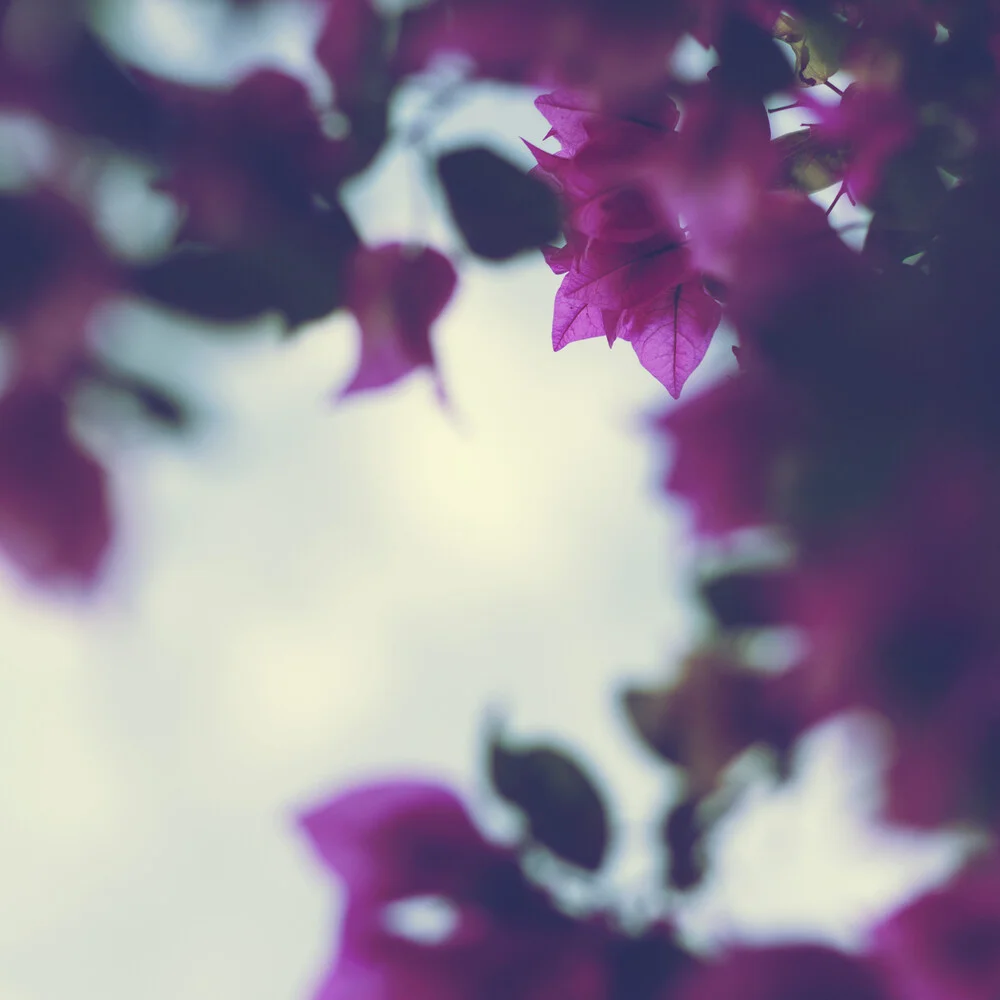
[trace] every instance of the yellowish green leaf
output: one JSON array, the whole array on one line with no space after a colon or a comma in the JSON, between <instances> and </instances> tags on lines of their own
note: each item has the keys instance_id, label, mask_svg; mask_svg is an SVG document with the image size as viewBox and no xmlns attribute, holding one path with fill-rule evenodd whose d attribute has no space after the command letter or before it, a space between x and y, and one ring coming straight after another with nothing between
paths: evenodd
<instances>
[{"instance_id":1,"label":"yellowish green leaf","mask_svg":"<svg viewBox=\"0 0 1000 1000\"><path fill-rule=\"evenodd\" d=\"M795 17L782 13L776 21L773 32L776 38L786 43L793 49L796 59L796 76L804 86L813 86L826 83L841 67L841 59L850 34L849 25L832 17Z\"/></svg>"},{"instance_id":2,"label":"yellowish green leaf","mask_svg":"<svg viewBox=\"0 0 1000 1000\"><path fill-rule=\"evenodd\" d=\"M806 128L776 137L772 142L781 156L783 185L808 193L816 192L842 180L847 162L846 150L831 147L818 141L811 129Z\"/></svg>"}]
</instances>

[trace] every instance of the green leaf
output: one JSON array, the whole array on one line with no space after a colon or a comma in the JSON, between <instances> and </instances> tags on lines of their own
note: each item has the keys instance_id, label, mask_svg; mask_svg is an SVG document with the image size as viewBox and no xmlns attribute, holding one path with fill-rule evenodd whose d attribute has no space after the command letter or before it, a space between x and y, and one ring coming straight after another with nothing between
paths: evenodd
<instances>
[{"instance_id":1,"label":"green leaf","mask_svg":"<svg viewBox=\"0 0 1000 1000\"><path fill-rule=\"evenodd\" d=\"M674 764L682 764L684 757L682 733L675 720L675 688L648 691L633 689L624 692L622 700L625 711L631 725L646 746L663 759Z\"/></svg>"},{"instance_id":2,"label":"green leaf","mask_svg":"<svg viewBox=\"0 0 1000 1000\"><path fill-rule=\"evenodd\" d=\"M344 269L359 240L344 210L336 205L287 215L268 237L246 241L244 245L219 247L194 243L182 243L162 258L133 269L132 286L140 294L167 307L215 322L240 323L276 311L291 328L329 315L341 304Z\"/></svg>"},{"instance_id":3,"label":"green leaf","mask_svg":"<svg viewBox=\"0 0 1000 1000\"><path fill-rule=\"evenodd\" d=\"M692 889L703 880L707 864L703 840L708 830L700 809L701 801L696 795L676 804L669 810L662 827L662 839L668 853L669 863L667 874L668 884L677 890L684 891Z\"/></svg>"},{"instance_id":4,"label":"green leaf","mask_svg":"<svg viewBox=\"0 0 1000 1000\"><path fill-rule=\"evenodd\" d=\"M851 31L847 24L831 16L794 17L783 13L778 19L773 30L775 38L787 43L793 50L796 58L795 72L798 79L804 86L813 86L826 83L841 68L841 58Z\"/></svg>"},{"instance_id":5,"label":"green leaf","mask_svg":"<svg viewBox=\"0 0 1000 1000\"><path fill-rule=\"evenodd\" d=\"M491 781L498 794L523 812L528 822L531 837L563 860L589 871L599 870L605 856L609 838L607 814L600 793L579 764L563 752L547 746L518 750L507 748L497 736L491 743L489 761Z\"/></svg>"},{"instance_id":6,"label":"green leaf","mask_svg":"<svg viewBox=\"0 0 1000 1000\"><path fill-rule=\"evenodd\" d=\"M762 699L763 681L760 676L731 661L728 657L703 651L688 658L684 672L677 682L664 688L649 690L626 690L623 695L624 708L633 727L644 743L659 757L685 770L692 792L706 794L716 787L720 776L733 760L755 743L775 740L775 731Z\"/></svg>"},{"instance_id":7,"label":"green leaf","mask_svg":"<svg viewBox=\"0 0 1000 1000\"><path fill-rule=\"evenodd\" d=\"M137 267L132 274L132 286L141 294L166 307L217 322L245 322L278 307L277 297L265 271L251 254L244 251L217 250L199 247L182 247L160 260Z\"/></svg>"},{"instance_id":8,"label":"green leaf","mask_svg":"<svg viewBox=\"0 0 1000 1000\"><path fill-rule=\"evenodd\" d=\"M925 150L915 147L900 153L887 164L878 190L869 203L874 212L869 228L864 249L866 254L898 262L929 248L937 233L948 189L932 159Z\"/></svg>"},{"instance_id":9,"label":"green leaf","mask_svg":"<svg viewBox=\"0 0 1000 1000\"><path fill-rule=\"evenodd\" d=\"M814 193L842 180L847 162L847 151L822 144L810 128L787 133L772 140L772 145L778 150L782 164L782 178L785 186L792 187L805 193Z\"/></svg>"},{"instance_id":10,"label":"green leaf","mask_svg":"<svg viewBox=\"0 0 1000 1000\"><path fill-rule=\"evenodd\" d=\"M479 256L492 261L506 260L523 251L552 243L560 235L561 213L558 197L551 187L536 177L528 174L485 147L470 147L442 155L437 162L437 173L446 195L452 216L470 249Z\"/></svg>"}]
</instances>

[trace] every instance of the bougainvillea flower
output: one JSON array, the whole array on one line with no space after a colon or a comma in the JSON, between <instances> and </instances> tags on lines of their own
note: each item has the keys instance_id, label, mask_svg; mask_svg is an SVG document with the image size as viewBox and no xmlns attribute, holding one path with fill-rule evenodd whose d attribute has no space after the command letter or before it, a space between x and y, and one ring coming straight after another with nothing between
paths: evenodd
<instances>
[{"instance_id":1,"label":"bougainvillea flower","mask_svg":"<svg viewBox=\"0 0 1000 1000\"><path fill-rule=\"evenodd\" d=\"M644 188L644 162L659 162L674 139L672 130L677 121L677 106L664 94L648 96L634 118L597 112L591 99L568 90L541 96L535 103L553 126L550 133L564 144L558 155L529 146L538 161L537 173L551 182L564 202L567 220L565 246L544 251L552 271L565 276L556 296L552 336L555 351L574 341L603 335L611 345L618 337L631 343L643 367L657 378L675 398L704 355L721 317L721 308L692 269L680 226L663 216Z\"/></svg>"},{"instance_id":2,"label":"bougainvillea flower","mask_svg":"<svg viewBox=\"0 0 1000 1000\"><path fill-rule=\"evenodd\" d=\"M291 326L327 316L342 303L345 264L359 243L357 235L336 194L343 179L365 165L375 149L362 150L353 137L337 141L325 135L317 109L302 81L275 70L257 70L227 88L201 88L144 76L172 121L171 138L158 186L176 199L184 214L173 252L135 270L135 289L166 306L214 321L242 321L269 311L279 312Z\"/></svg>"},{"instance_id":3,"label":"bougainvillea flower","mask_svg":"<svg viewBox=\"0 0 1000 1000\"><path fill-rule=\"evenodd\" d=\"M875 929L872 935L871 954L883 966L897 1000L992 1000L1000 994L1000 865L994 854L971 865L950 883L920 897L892 915Z\"/></svg>"},{"instance_id":4,"label":"bougainvillea flower","mask_svg":"<svg viewBox=\"0 0 1000 1000\"><path fill-rule=\"evenodd\" d=\"M811 121L810 129L817 141L826 148L842 153L845 161L844 179L851 196L867 203L878 190L885 168L891 157L914 138L917 125L914 109L899 93L881 88L863 88L856 83L846 89L840 102L832 104L817 101L807 94L800 97L803 107L808 109Z\"/></svg>"},{"instance_id":5,"label":"bougainvillea flower","mask_svg":"<svg viewBox=\"0 0 1000 1000\"><path fill-rule=\"evenodd\" d=\"M355 374L341 395L391 385L418 367L434 368L434 358L430 340L431 326L449 302L457 282L455 270L447 258L431 248L409 247L394 242L374 249L360 248L347 268L345 306L354 314L361 332L360 360Z\"/></svg>"},{"instance_id":6,"label":"bougainvillea flower","mask_svg":"<svg viewBox=\"0 0 1000 1000\"><path fill-rule=\"evenodd\" d=\"M760 217L762 195L769 187L776 168L776 155L770 144L770 128L762 101L734 100L725 87L710 81L690 87L685 95L685 114L677 134L677 140L656 170L655 196L664 213L684 219L695 267L727 282L738 272L734 259L734 249Z\"/></svg>"},{"instance_id":7,"label":"bougainvillea flower","mask_svg":"<svg viewBox=\"0 0 1000 1000\"><path fill-rule=\"evenodd\" d=\"M559 294L568 299L605 309L630 310L648 303L652 299L675 287L689 275L688 255L681 241L669 235L665 237L654 237L638 243L622 243L591 239L563 280Z\"/></svg>"},{"instance_id":8,"label":"bougainvillea flower","mask_svg":"<svg viewBox=\"0 0 1000 1000\"><path fill-rule=\"evenodd\" d=\"M925 385L932 385L932 399L941 399L940 418L958 422L965 435L987 432L993 449L1000 438L1000 399L992 375L1000 359L1000 341L992 334L1000 308L1000 283L996 279L995 263L1000 255L1000 193L995 182L999 162L992 152L979 159L969 179L951 189L943 200L925 258L931 295L929 311L925 305L924 321L913 331L906 329L906 344L912 354L926 366ZM918 351L913 351L913 332L919 334Z\"/></svg>"},{"instance_id":9,"label":"bougainvillea flower","mask_svg":"<svg viewBox=\"0 0 1000 1000\"><path fill-rule=\"evenodd\" d=\"M487 842L476 830L459 800L450 791L431 783L397 782L365 787L347 793L303 818L303 826L321 857L344 884L348 896L336 961L315 994L317 1000L476 1000L486 997L516 997L520 1000L546 1000L555 994L570 1000L606 1000L609 973L602 933L556 912L541 892L527 883L511 853ZM445 919L429 939L406 933L395 920L403 906L434 906Z\"/></svg>"},{"instance_id":10,"label":"bougainvillea flower","mask_svg":"<svg viewBox=\"0 0 1000 1000\"><path fill-rule=\"evenodd\" d=\"M653 239L635 245L590 240L585 250L568 265L556 296L552 336L555 351L577 340L604 335L610 343L619 338L631 343L643 367L658 379L675 398L702 359L721 317L721 308L690 269L686 251L682 244ZM554 271L564 266L565 260L555 255Z\"/></svg>"},{"instance_id":11,"label":"bougainvillea flower","mask_svg":"<svg viewBox=\"0 0 1000 1000\"><path fill-rule=\"evenodd\" d=\"M103 470L71 436L66 395L88 363L88 327L96 309L123 288L124 278L82 211L54 191L38 189L0 195L0 319L9 342L9 386L0 401L0 548L29 581L45 585L67 582L91 585L96 579L110 539L111 528Z\"/></svg>"},{"instance_id":12,"label":"bougainvillea flower","mask_svg":"<svg viewBox=\"0 0 1000 1000\"><path fill-rule=\"evenodd\" d=\"M1000 827L1000 679L997 672L997 657L967 665L958 660L953 665L954 681L938 706L921 724L909 719L895 721L890 765L885 778L885 815L890 821L907 826L932 829L945 824L964 821Z\"/></svg>"},{"instance_id":13,"label":"bougainvillea flower","mask_svg":"<svg viewBox=\"0 0 1000 1000\"><path fill-rule=\"evenodd\" d=\"M741 341L793 382L843 394L844 398L858 394L857 385L872 376L862 360L870 361L880 341L872 320L878 307L869 270L856 253L849 249L829 226L824 210L800 193L777 191L759 195L742 231L719 239L715 263L723 268L727 292L727 316L741 335Z\"/></svg>"},{"instance_id":14,"label":"bougainvillea flower","mask_svg":"<svg viewBox=\"0 0 1000 1000\"><path fill-rule=\"evenodd\" d=\"M69 428L66 402L57 392L40 384L18 383L0 399L0 548L22 573L33 582L47 585L62 582L93 583L100 569L109 543L111 530L104 470L73 438Z\"/></svg>"},{"instance_id":15,"label":"bougainvillea flower","mask_svg":"<svg viewBox=\"0 0 1000 1000\"><path fill-rule=\"evenodd\" d=\"M675 102L660 88L642 94L613 114L601 109L592 94L565 89L541 96L534 103L552 126L547 136L558 139L563 148L555 155L527 143L538 164L535 172L554 186L565 204L567 228L594 238L618 242L636 242L661 233L680 234L676 218L662 214L650 191L649 173L656 170L671 150L679 114Z\"/></svg>"},{"instance_id":16,"label":"bougainvillea flower","mask_svg":"<svg viewBox=\"0 0 1000 1000\"><path fill-rule=\"evenodd\" d=\"M69 371L86 349L87 323L96 307L121 288L124 279L88 220L79 209L54 191L40 189L0 195L0 319L13 339L15 369L24 377L63 386Z\"/></svg>"},{"instance_id":17,"label":"bougainvillea flower","mask_svg":"<svg viewBox=\"0 0 1000 1000\"><path fill-rule=\"evenodd\" d=\"M609 163L589 143L580 154L573 157L552 154L526 143L538 163L533 174L548 182L559 194L563 203L567 231L591 238L620 243L635 243L665 232L679 236L678 227L668 222L644 190L636 161L621 158L619 153L614 154L617 162Z\"/></svg>"},{"instance_id":18,"label":"bougainvillea flower","mask_svg":"<svg viewBox=\"0 0 1000 1000\"><path fill-rule=\"evenodd\" d=\"M867 963L824 947L811 945L792 945L755 950L743 949L730 952L692 976L671 997L677 1000L778 1000L889 1000L876 973Z\"/></svg>"},{"instance_id":19,"label":"bougainvillea flower","mask_svg":"<svg viewBox=\"0 0 1000 1000\"><path fill-rule=\"evenodd\" d=\"M13 15L17 23L11 27L6 4L0 5L0 26L5 28L0 49L0 107L35 113L58 127L110 142L145 155L162 153L172 124L153 92L109 51L93 31L59 7L48 8L38 4L17 4Z\"/></svg>"},{"instance_id":20,"label":"bougainvillea flower","mask_svg":"<svg viewBox=\"0 0 1000 1000\"><path fill-rule=\"evenodd\" d=\"M665 79L668 56L685 29L686 13L673 5L640 0L585 0L579 3L568 0L439 0L408 12L403 18L395 68L402 74L423 70L437 54L456 54L470 59L478 76L511 82L590 87L612 106Z\"/></svg>"},{"instance_id":21,"label":"bougainvillea flower","mask_svg":"<svg viewBox=\"0 0 1000 1000\"><path fill-rule=\"evenodd\" d=\"M816 429L814 416L789 413L777 439L791 446L755 456L752 446L731 453L726 438L701 438L703 449L689 448L678 428L678 451L671 484L696 502L696 516L711 512L727 526L763 522L758 490L769 474L782 484L780 504L764 496L763 510L771 522L793 527L798 544L796 564L784 573L758 624L794 626L806 641L805 661L795 672L793 696L782 715L799 731L834 713L860 708L878 713L890 726L891 747L886 784L885 814L896 823L926 827L962 820L1000 824L1000 691L995 666L1000 658L1000 580L997 569L1000 543L994 514L1000 487L994 462L967 446L945 445L907 466L881 469L871 484L849 455L843 463ZM801 510L817 503L840 510L833 530L805 530ZM837 486L810 501L809 463L824 465ZM756 503L748 509L726 507L718 514L705 490L713 481L722 495ZM725 401L726 383L669 415L664 423L670 427L717 394ZM736 425L744 435L753 421L734 410L720 427L731 436ZM712 478L710 455L727 455L726 476L742 469L740 478ZM738 628L747 603L729 610ZM751 370L734 382L749 389Z\"/></svg>"},{"instance_id":22,"label":"bougainvillea flower","mask_svg":"<svg viewBox=\"0 0 1000 1000\"><path fill-rule=\"evenodd\" d=\"M337 0L327 5L328 13L316 47L317 58L334 83L337 106L351 119L365 103L384 101L392 81L388 79L384 55L386 25L369 0Z\"/></svg>"},{"instance_id":23,"label":"bougainvillea flower","mask_svg":"<svg viewBox=\"0 0 1000 1000\"><path fill-rule=\"evenodd\" d=\"M465 0L438 0L420 9L408 11L402 22L400 40L395 62L398 73L404 74L418 72L426 68L438 54L446 53L463 55L473 61L478 75L511 82L523 83L539 81L548 75L550 60L545 53L546 42L560 20L563 4L557 0L541 0L540 4L517 0L513 3L494 0L476 3Z\"/></svg>"},{"instance_id":24,"label":"bougainvillea flower","mask_svg":"<svg viewBox=\"0 0 1000 1000\"><path fill-rule=\"evenodd\" d=\"M573 156L590 137L589 124L600 115L600 110L593 96L584 91L576 91L566 88L540 95L534 102L536 109L544 116L551 126L545 138L555 138L561 144L561 155L568 157Z\"/></svg>"},{"instance_id":25,"label":"bougainvillea flower","mask_svg":"<svg viewBox=\"0 0 1000 1000\"><path fill-rule=\"evenodd\" d=\"M438 893L461 896L474 884L485 859L506 857L505 852L488 844L473 823L463 803L447 788L430 782L402 781L363 786L342 794L329 803L304 816L301 822L324 863L337 873L350 893L366 898L385 900Z\"/></svg>"},{"instance_id":26,"label":"bougainvillea flower","mask_svg":"<svg viewBox=\"0 0 1000 1000\"><path fill-rule=\"evenodd\" d=\"M642 366L664 386L673 398L678 398L685 383L704 358L713 334L721 319L722 309L706 288L700 276L695 275L642 304L622 312L617 331L618 337L631 343Z\"/></svg>"},{"instance_id":27,"label":"bougainvillea flower","mask_svg":"<svg viewBox=\"0 0 1000 1000\"><path fill-rule=\"evenodd\" d=\"M674 442L674 457L664 484L667 490L690 503L696 530L705 535L720 535L739 529L775 523L783 506L782 490L786 461L799 448L807 413L794 392L761 370L752 370L721 382L666 414L656 423Z\"/></svg>"},{"instance_id":28,"label":"bougainvillea flower","mask_svg":"<svg viewBox=\"0 0 1000 1000\"><path fill-rule=\"evenodd\" d=\"M345 147L324 134L318 113L303 82L277 70L257 70L225 89L200 88L145 76L174 122L168 173L159 185L177 199L186 210L185 237L224 246L238 244L269 234L287 214L307 211L316 194L332 195L345 172Z\"/></svg>"},{"instance_id":29,"label":"bougainvillea flower","mask_svg":"<svg viewBox=\"0 0 1000 1000\"><path fill-rule=\"evenodd\" d=\"M819 689L875 709L896 722L926 726L962 685L965 671L1000 646L1000 582L997 559L1000 543L994 513L1000 492L1000 476L988 457L948 444L921 457L911 468L898 472L894 482L862 516L855 515L849 535L841 534L802 557L796 585L797 622L809 632L817 651L813 668Z\"/></svg>"},{"instance_id":30,"label":"bougainvillea flower","mask_svg":"<svg viewBox=\"0 0 1000 1000\"><path fill-rule=\"evenodd\" d=\"M551 127L545 138L556 138L561 146L561 156L575 156L585 144L602 139L620 138L625 146L644 144L643 135L652 136L673 131L677 125L680 115L677 105L661 86L644 93L633 95L627 104L612 110L602 106L592 92L562 88L539 96L534 102L537 109L546 119ZM617 150L619 156L627 155L625 150ZM602 144L608 150L611 144L606 141Z\"/></svg>"}]
</instances>

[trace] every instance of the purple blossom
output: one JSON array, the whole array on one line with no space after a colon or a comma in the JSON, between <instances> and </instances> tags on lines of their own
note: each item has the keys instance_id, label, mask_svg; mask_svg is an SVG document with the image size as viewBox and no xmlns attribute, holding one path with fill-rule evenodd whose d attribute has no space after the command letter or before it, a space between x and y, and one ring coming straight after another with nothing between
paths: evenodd
<instances>
[{"instance_id":1,"label":"purple blossom","mask_svg":"<svg viewBox=\"0 0 1000 1000\"><path fill-rule=\"evenodd\" d=\"M435 367L430 338L431 326L450 300L457 282L455 271L448 259L433 249L388 244L374 249L360 247L349 264L346 276L346 305L356 318L361 332L360 358L356 372L342 395L392 384L419 367Z\"/></svg>"},{"instance_id":2,"label":"purple blossom","mask_svg":"<svg viewBox=\"0 0 1000 1000\"><path fill-rule=\"evenodd\" d=\"M995 853L973 864L950 883L920 897L886 919L873 931L871 952L883 967L897 1000L993 1000L1000 992L1000 866Z\"/></svg>"},{"instance_id":3,"label":"purple blossom","mask_svg":"<svg viewBox=\"0 0 1000 1000\"><path fill-rule=\"evenodd\" d=\"M302 818L303 827L320 856L344 884L347 899L337 957L315 994L317 1000L547 1000L556 994L570 1000L606 1000L609 976L605 935L596 927L575 922L555 910L541 891L527 883L512 853L485 840L477 831L460 801L447 789L427 782L395 782L363 787L344 794ZM399 906L436 906L439 917L447 918L428 940L401 931L393 917Z\"/></svg>"},{"instance_id":4,"label":"purple blossom","mask_svg":"<svg viewBox=\"0 0 1000 1000\"><path fill-rule=\"evenodd\" d=\"M66 403L58 393L42 385L21 383L8 390L0 400L0 548L30 581L45 585L61 582L92 584L102 566L110 539L111 528L104 470L73 438L69 429Z\"/></svg>"}]
</instances>

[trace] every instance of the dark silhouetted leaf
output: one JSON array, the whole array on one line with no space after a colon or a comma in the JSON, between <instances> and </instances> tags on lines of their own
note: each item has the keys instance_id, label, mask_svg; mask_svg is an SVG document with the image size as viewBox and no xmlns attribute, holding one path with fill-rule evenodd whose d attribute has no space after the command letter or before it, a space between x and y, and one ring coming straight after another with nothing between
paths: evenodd
<instances>
[{"instance_id":1,"label":"dark silhouetted leaf","mask_svg":"<svg viewBox=\"0 0 1000 1000\"><path fill-rule=\"evenodd\" d=\"M865 253L876 258L899 262L928 248L937 231L940 214L948 192L946 186L930 156L923 149L913 148L893 158L887 165L877 192L869 203L874 212L866 239Z\"/></svg>"},{"instance_id":2,"label":"dark silhouetted leaf","mask_svg":"<svg viewBox=\"0 0 1000 1000\"><path fill-rule=\"evenodd\" d=\"M725 629L759 628L774 625L784 620L790 580L785 574L774 572L750 572L729 573L704 582L701 587L702 596L719 625Z\"/></svg>"},{"instance_id":3,"label":"dark silhouetted leaf","mask_svg":"<svg viewBox=\"0 0 1000 1000\"><path fill-rule=\"evenodd\" d=\"M892 158L885 168L879 188L870 203L873 210L886 212L899 227L914 231L932 228L947 193L947 188L930 156L922 148L912 148Z\"/></svg>"},{"instance_id":4,"label":"dark silhouetted leaf","mask_svg":"<svg viewBox=\"0 0 1000 1000\"><path fill-rule=\"evenodd\" d=\"M133 272L133 285L139 293L162 305L212 321L227 322L241 322L258 317L264 313L278 308L278 295L265 269L253 254L243 251L188 247L179 249L162 260L136 268Z\"/></svg>"},{"instance_id":5,"label":"dark silhouetted leaf","mask_svg":"<svg viewBox=\"0 0 1000 1000\"><path fill-rule=\"evenodd\" d=\"M447 196L453 218L471 250L478 255L490 260L505 260L520 252L550 243L556 239L560 230L560 210L557 196L546 183L527 174L486 148L474 147L446 154L437 161L437 172Z\"/></svg>"},{"instance_id":6,"label":"dark silhouetted leaf","mask_svg":"<svg viewBox=\"0 0 1000 1000\"><path fill-rule=\"evenodd\" d=\"M67 97L66 111L69 125L83 132L96 135L126 147L145 151L158 149L166 137L169 124L163 108L150 91L144 88L91 32L82 31L60 69L58 81Z\"/></svg>"},{"instance_id":7,"label":"dark silhouetted leaf","mask_svg":"<svg viewBox=\"0 0 1000 1000\"><path fill-rule=\"evenodd\" d=\"M899 263L927 249L934 237L933 231L926 229L911 229L902 227L894 222L889 212L876 212L871 219L866 235L863 252L879 263Z\"/></svg>"},{"instance_id":8,"label":"dark silhouetted leaf","mask_svg":"<svg viewBox=\"0 0 1000 1000\"><path fill-rule=\"evenodd\" d=\"M242 322L273 310L281 314L291 327L326 316L342 303L344 270L357 245L357 236L345 212L337 206L290 216L269 241L222 249L198 245L182 246L163 259L133 270L133 285L138 292L163 305L213 321Z\"/></svg>"},{"instance_id":9,"label":"dark silhouetted leaf","mask_svg":"<svg viewBox=\"0 0 1000 1000\"><path fill-rule=\"evenodd\" d=\"M700 799L690 798L672 807L663 825L663 841L668 850L669 859L667 877L670 885L681 891L691 889L701 881L705 873L706 863L703 848L703 840L706 830L699 815Z\"/></svg>"},{"instance_id":10,"label":"dark silhouetted leaf","mask_svg":"<svg viewBox=\"0 0 1000 1000\"><path fill-rule=\"evenodd\" d=\"M714 82L739 96L758 101L772 92L787 88L793 81L792 70L775 40L763 28L746 18L732 13L726 20L716 44L720 62L710 75Z\"/></svg>"},{"instance_id":11,"label":"dark silhouetted leaf","mask_svg":"<svg viewBox=\"0 0 1000 1000\"><path fill-rule=\"evenodd\" d=\"M490 746L490 774L493 785L501 796L523 811L528 821L531 836L563 860L590 871L597 871L605 855L609 837L607 816L600 794L578 764L565 754L549 747L538 747L525 750L510 750L496 737Z\"/></svg>"}]
</instances>

